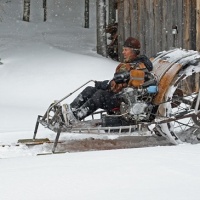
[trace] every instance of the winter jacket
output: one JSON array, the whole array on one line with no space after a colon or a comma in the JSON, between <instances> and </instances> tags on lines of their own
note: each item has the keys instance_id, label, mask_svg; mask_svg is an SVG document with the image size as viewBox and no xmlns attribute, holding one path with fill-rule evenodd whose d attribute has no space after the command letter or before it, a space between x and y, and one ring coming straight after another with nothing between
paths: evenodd
<instances>
[{"instance_id":1,"label":"winter jacket","mask_svg":"<svg viewBox=\"0 0 200 200\"><path fill-rule=\"evenodd\" d=\"M130 74L134 74L136 76L143 76L144 79L145 77L145 72L147 72L152 71L153 67L153 66L150 60L144 55L140 56L139 56L131 62L129 63L120 63L117 67L115 71L114 77L112 81L110 83L110 90L115 93L117 93L121 91L121 90L129 85L132 86L139 86L140 83L141 85L141 81L131 81L130 78ZM137 85L132 85L133 82ZM120 80L122 81L118 81L121 79L119 77L123 78ZM144 82L143 80L142 83ZM138 79L140 79L139 77Z\"/></svg>"}]
</instances>

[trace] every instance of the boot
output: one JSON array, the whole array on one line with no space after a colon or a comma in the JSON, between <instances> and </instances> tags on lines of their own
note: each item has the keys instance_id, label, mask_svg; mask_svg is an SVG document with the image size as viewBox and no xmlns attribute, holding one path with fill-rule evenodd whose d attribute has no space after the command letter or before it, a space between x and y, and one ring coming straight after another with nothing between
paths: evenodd
<instances>
[{"instance_id":1,"label":"boot","mask_svg":"<svg viewBox=\"0 0 200 200\"><path fill-rule=\"evenodd\" d=\"M65 122L67 125L73 125L77 123L79 123L79 122L78 118L77 120L73 113L71 109L70 105L66 104L63 104L62 107L62 111Z\"/></svg>"}]
</instances>

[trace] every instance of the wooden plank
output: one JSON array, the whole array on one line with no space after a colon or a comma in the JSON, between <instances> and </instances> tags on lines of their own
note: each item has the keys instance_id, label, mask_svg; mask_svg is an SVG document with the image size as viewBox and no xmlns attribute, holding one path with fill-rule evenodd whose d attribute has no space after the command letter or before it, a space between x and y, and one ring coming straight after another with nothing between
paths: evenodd
<instances>
[{"instance_id":1,"label":"wooden plank","mask_svg":"<svg viewBox=\"0 0 200 200\"><path fill-rule=\"evenodd\" d=\"M131 32L130 23L131 25L130 16L130 9L131 11L130 6L130 0L124 0L124 39L125 39L131 36Z\"/></svg>"},{"instance_id":2,"label":"wooden plank","mask_svg":"<svg viewBox=\"0 0 200 200\"><path fill-rule=\"evenodd\" d=\"M184 23L183 34L183 48L188 49L190 49L189 41L190 31L190 14L189 16L190 8L190 0L184 0L183 7L183 23L184 21L183 25Z\"/></svg>"},{"instance_id":3,"label":"wooden plank","mask_svg":"<svg viewBox=\"0 0 200 200\"><path fill-rule=\"evenodd\" d=\"M145 36L145 32L144 19L145 21L144 16L144 8L143 10L144 6L144 1L146 0L140 0L139 3L139 21L140 33L139 38L141 45L141 54L145 54L146 53L146 49L145 46L146 48Z\"/></svg>"},{"instance_id":4,"label":"wooden plank","mask_svg":"<svg viewBox=\"0 0 200 200\"><path fill-rule=\"evenodd\" d=\"M137 22L137 26L138 34L137 38L140 40L141 27L140 16L140 12L141 8L139 7L141 7L140 2L140 0L136 0L137 2L138 15L137 19L138 18Z\"/></svg>"},{"instance_id":5,"label":"wooden plank","mask_svg":"<svg viewBox=\"0 0 200 200\"><path fill-rule=\"evenodd\" d=\"M34 145L46 143L51 143L51 141L47 138L41 138L37 139L20 139L19 138L18 143L29 145Z\"/></svg>"},{"instance_id":6,"label":"wooden plank","mask_svg":"<svg viewBox=\"0 0 200 200\"><path fill-rule=\"evenodd\" d=\"M131 8L130 15L131 19L130 20L131 26L130 24L131 28L131 36L136 38L139 39L139 32L140 30L138 28L138 0L130 0L130 10Z\"/></svg>"},{"instance_id":7,"label":"wooden plank","mask_svg":"<svg viewBox=\"0 0 200 200\"><path fill-rule=\"evenodd\" d=\"M196 12L195 14L196 6L196 0L191 0L190 3L191 7L190 5L190 49L195 50L196 50Z\"/></svg>"},{"instance_id":8,"label":"wooden plank","mask_svg":"<svg viewBox=\"0 0 200 200\"><path fill-rule=\"evenodd\" d=\"M165 49L162 49L162 26L163 20L162 7L163 3L162 0L157 0L156 5L156 13L157 11L156 17L157 19L155 23L157 27L157 41L156 45L157 49L156 48L156 53L161 51Z\"/></svg>"},{"instance_id":9,"label":"wooden plank","mask_svg":"<svg viewBox=\"0 0 200 200\"><path fill-rule=\"evenodd\" d=\"M183 1L185 0L178 0L177 3L177 27L178 31L177 38L177 47L183 47Z\"/></svg>"},{"instance_id":10,"label":"wooden plank","mask_svg":"<svg viewBox=\"0 0 200 200\"><path fill-rule=\"evenodd\" d=\"M159 21L158 10L159 9L158 6L158 0L154 0L153 2L154 14L154 19L155 23L154 30L154 36L155 50L156 54L158 51L158 39L159 41L158 34Z\"/></svg>"},{"instance_id":11,"label":"wooden plank","mask_svg":"<svg viewBox=\"0 0 200 200\"><path fill-rule=\"evenodd\" d=\"M125 38L124 40L124 4L123 0L119 0L117 3L118 13L118 49L119 61L123 61L122 48Z\"/></svg>"},{"instance_id":12,"label":"wooden plank","mask_svg":"<svg viewBox=\"0 0 200 200\"><path fill-rule=\"evenodd\" d=\"M171 29L172 39L172 47L177 47L177 41L178 37L177 39L177 34L175 34L176 31L174 30L177 30L177 1L173 1L171 2L172 16L172 25Z\"/></svg>"},{"instance_id":13,"label":"wooden plank","mask_svg":"<svg viewBox=\"0 0 200 200\"><path fill-rule=\"evenodd\" d=\"M172 12L172 8L174 0L168 0L167 3L167 17L166 15L167 19L166 21L167 25L166 23L167 31L167 46L168 46L167 50L171 49L173 46L173 37L172 33L173 17L175 17L171 14L173 14Z\"/></svg>"},{"instance_id":14,"label":"wooden plank","mask_svg":"<svg viewBox=\"0 0 200 200\"><path fill-rule=\"evenodd\" d=\"M135 7L134 9L135 0L130 0L130 30L131 34L130 32L131 36L134 36L135 28L135 18L134 20L135 12Z\"/></svg>"},{"instance_id":15,"label":"wooden plank","mask_svg":"<svg viewBox=\"0 0 200 200\"><path fill-rule=\"evenodd\" d=\"M146 1L145 2L145 19L146 17L145 24L145 32L146 48L146 54L149 58L152 54L152 45L151 41L152 39L151 30L152 28L150 24L150 12L151 14L150 7L150 1L152 0L148 0Z\"/></svg>"},{"instance_id":16,"label":"wooden plank","mask_svg":"<svg viewBox=\"0 0 200 200\"><path fill-rule=\"evenodd\" d=\"M167 31L167 1L169 0L163 0L162 9L163 10L162 15L162 25L163 23L162 28L162 48L163 50L167 50L168 49L167 40L167 34L168 36Z\"/></svg>"},{"instance_id":17,"label":"wooden plank","mask_svg":"<svg viewBox=\"0 0 200 200\"><path fill-rule=\"evenodd\" d=\"M199 51L200 51L200 41L199 43L200 39L200 1L198 0L196 0L196 50Z\"/></svg>"},{"instance_id":18,"label":"wooden plank","mask_svg":"<svg viewBox=\"0 0 200 200\"><path fill-rule=\"evenodd\" d=\"M143 15L142 17L143 37L144 35L143 40L144 38L143 45L143 51L144 49L143 53L146 55L148 55L148 41L149 43L148 38L149 38L148 31L149 33L148 28L149 30L148 25L149 21L148 17L148 13L147 2L148 0L147 1L143 1Z\"/></svg>"},{"instance_id":19,"label":"wooden plank","mask_svg":"<svg viewBox=\"0 0 200 200\"><path fill-rule=\"evenodd\" d=\"M150 53L149 57L154 56L156 54L155 49L154 34L155 36L155 28L154 13L153 0L149 0L149 28L148 26L149 30L149 45Z\"/></svg>"}]
</instances>

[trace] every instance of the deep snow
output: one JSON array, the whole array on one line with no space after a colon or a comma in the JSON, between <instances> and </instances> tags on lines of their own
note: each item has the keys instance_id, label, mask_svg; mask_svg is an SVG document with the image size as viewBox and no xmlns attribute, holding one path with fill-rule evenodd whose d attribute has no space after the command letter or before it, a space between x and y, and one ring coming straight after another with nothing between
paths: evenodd
<instances>
[{"instance_id":1,"label":"deep snow","mask_svg":"<svg viewBox=\"0 0 200 200\"><path fill-rule=\"evenodd\" d=\"M96 54L95 23L95 0L90 0L90 29L83 29L84 0L71 1L67 0L48 0L48 22L42 22L42 0L32 1L31 23L22 22L22 0L0 0L0 57L3 63L0 67L0 144L14 144L21 138L31 138L37 115L44 113L51 102L68 94L90 79L101 80L112 78L114 70L118 63ZM178 146L145 148L122 150L96 151L77 153L68 153L60 155L42 156L35 156L38 151L45 150L45 145L29 149L25 146L15 147L0 147L0 200L21 200L88 199L111 199L120 200L124 199L151 200L169 199L192 200L199 200L200 193L199 189L200 179L198 173L200 165L200 145L183 144ZM54 139L55 133L40 127L38 136ZM88 135L72 134L67 133L62 135L61 139L66 139L86 137ZM74 97L74 95L65 101L69 103Z\"/></svg>"}]
</instances>

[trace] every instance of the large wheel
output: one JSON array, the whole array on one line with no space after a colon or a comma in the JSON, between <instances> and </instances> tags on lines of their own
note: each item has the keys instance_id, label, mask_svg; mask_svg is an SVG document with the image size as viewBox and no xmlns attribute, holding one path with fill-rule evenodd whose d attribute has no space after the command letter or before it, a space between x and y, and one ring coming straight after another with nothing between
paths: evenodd
<instances>
[{"instance_id":1,"label":"large wheel","mask_svg":"<svg viewBox=\"0 0 200 200\"><path fill-rule=\"evenodd\" d=\"M158 53L158 56L152 60L153 66L154 66L153 71L157 77L158 81L158 85L159 91L154 98L153 103L159 106L157 114L155 121L156 121L155 133L159 133L169 139L172 143L177 144L181 143L186 141L187 139L182 136L187 135L191 136L195 132L200 134L200 115L188 115L194 111L198 97L199 90L200 62L200 56L199 52L191 50L173 49L174 50L165 51Z\"/></svg>"},{"instance_id":2,"label":"large wheel","mask_svg":"<svg viewBox=\"0 0 200 200\"><path fill-rule=\"evenodd\" d=\"M177 144L184 142L191 142L193 143L198 141L198 137L196 137L195 133L199 133L200 120L200 116L191 116L184 118L188 113L194 111L198 96L199 91L199 87L200 67L198 66L191 65L184 69L180 70L176 75L167 90L164 97L164 102L159 107L159 113L161 113L160 120L168 120L171 122L164 123L159 125L158 128L159 132L170 140L172 143ZM178 117L178 120L171 121L172 119Z\"/></svg>"}]
</instances>

